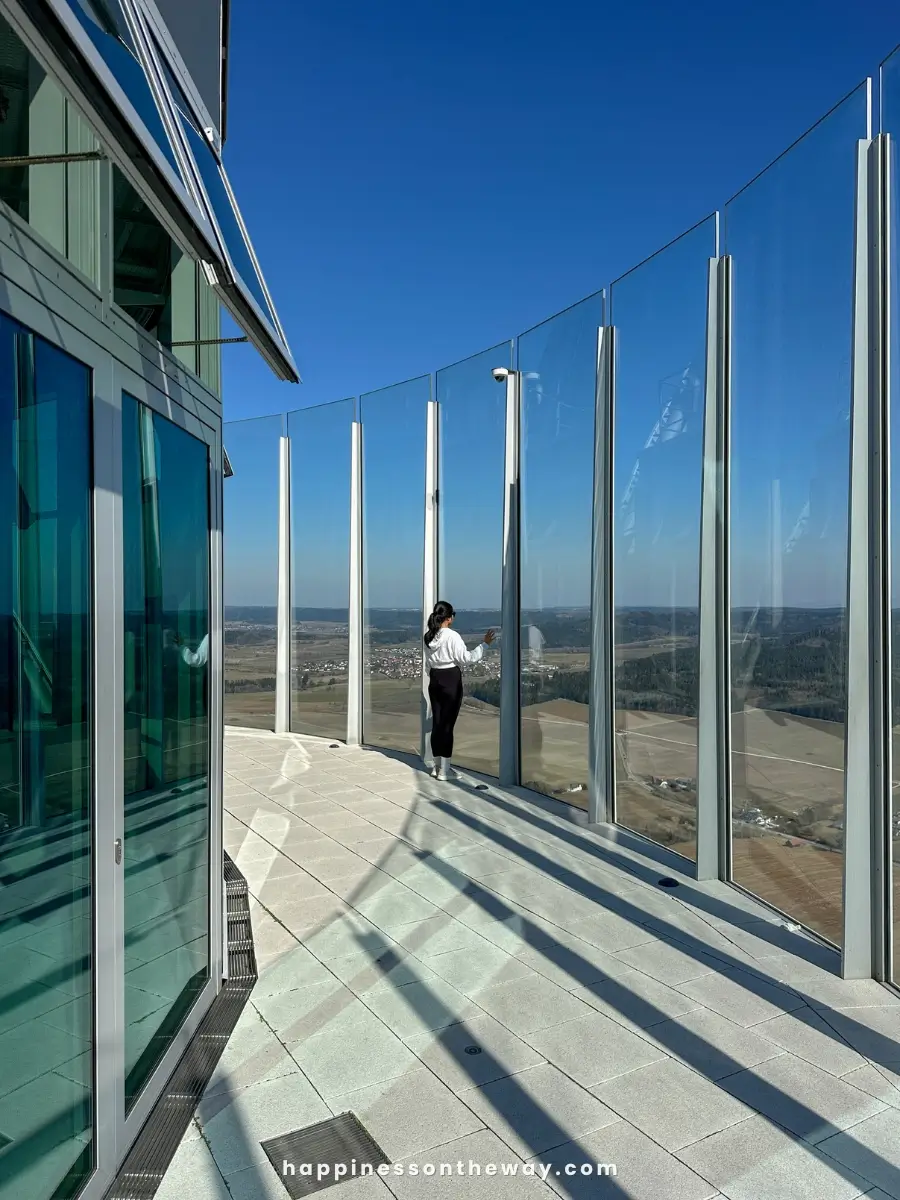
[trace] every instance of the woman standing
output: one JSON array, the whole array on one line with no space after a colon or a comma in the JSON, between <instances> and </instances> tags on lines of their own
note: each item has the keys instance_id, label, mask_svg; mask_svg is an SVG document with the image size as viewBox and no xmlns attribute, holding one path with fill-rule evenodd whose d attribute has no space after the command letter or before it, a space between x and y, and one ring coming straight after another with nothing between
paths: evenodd
<instances>
[{"instance_id":1,"label":"woman standing","mask_svg":"<svg viewBox=\"0 0 900 1200\"><path fill-rule=\"evenodd\" d=\"M482 643L473 650L468 651L461 635L452 629L455 612L452 605L444 601L438 601L429 617L425 636L425 668L429 675L428 692L432 710L431 747L435 762L433 773L440 781L451 777L450 760L452 756L455 724L461 708L463 693L462 666L479 662L494 639L494 631L488 630Z\"/></svg>"}]
</instances>

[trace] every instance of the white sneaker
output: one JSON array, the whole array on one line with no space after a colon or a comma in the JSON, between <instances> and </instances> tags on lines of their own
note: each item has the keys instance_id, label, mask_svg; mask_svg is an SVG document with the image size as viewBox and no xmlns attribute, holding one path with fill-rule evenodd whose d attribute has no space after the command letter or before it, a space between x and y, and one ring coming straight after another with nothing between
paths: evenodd
<instances>
[{"instance_id":1,"label":"white sneaker","mask_svg":"<svg viewBox=\"0 0 900 1200\"><path fill-rule=\"evenodd\" d=\"M437 779L441 781L448 781L450 777L449 759L441 758L439 761L439 767L436 776Z\"/></svg>"}]
</instances>

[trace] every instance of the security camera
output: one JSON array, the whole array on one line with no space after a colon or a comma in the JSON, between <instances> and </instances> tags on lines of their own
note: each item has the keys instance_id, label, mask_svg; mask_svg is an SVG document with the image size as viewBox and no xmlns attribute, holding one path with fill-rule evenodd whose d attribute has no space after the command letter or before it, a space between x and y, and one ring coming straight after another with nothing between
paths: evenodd
<instances>
[{"instance_id":1,"label":"security camera","mask_svg":"<svg viewBox=\"0 0 900 1200\"><path fill-rule=\"evenodd\" d=\"M508 378L510 371L508 368L498 367L493 369L492 370L492 375L494 380L499 383L503 382Z\"/></svg>"}]
</instances>

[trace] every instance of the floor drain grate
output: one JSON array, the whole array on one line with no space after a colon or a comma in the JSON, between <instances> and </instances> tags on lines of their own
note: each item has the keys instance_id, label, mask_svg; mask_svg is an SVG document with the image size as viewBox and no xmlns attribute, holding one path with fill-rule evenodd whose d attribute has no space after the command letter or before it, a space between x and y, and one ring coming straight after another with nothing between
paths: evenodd
<instances>
[{"instance_id":1,"label":"floor drain grate","mask_svg":"<svg viewBox=\"0 0 900 1200\"><path fill-rule=\"evenodd\" d=\"M353 1113L347 1112L303 1129L260 1143L288 1193L294 1200L311 1195L326 1188L362 1175L373 1174L378 1166L391 1162Z\"/></svg>"}]
</instances>

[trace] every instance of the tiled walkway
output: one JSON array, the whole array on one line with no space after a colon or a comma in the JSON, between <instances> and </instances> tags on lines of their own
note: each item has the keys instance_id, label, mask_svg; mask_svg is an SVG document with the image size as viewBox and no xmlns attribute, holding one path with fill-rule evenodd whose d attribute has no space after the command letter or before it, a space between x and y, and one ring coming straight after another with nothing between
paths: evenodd
<instances>
[{"instance_id":1,"label":"tiled walkway","mask_svg":"<svg viewBox=\"0 0 900 1200\"><path fill-rule=\"evenodd\" d=\"M286 1194L259 1141L351 1109L404 1173L343 1182L326 1194L338 1200L616 1196L656 1200L695 1200L722 1195L738 1200L900 1198L900 1000L874 982L842 982L833 955L723 884L695 884L634 837L587 831L564 806L527 794L475 789L473 777L437 784L412 763L382 753L230 731L226 748L226 846L249 882L260 979L158 1199L284 1198ZM616 1164L616 1178L581 1175L582 1163ZM425 1175L425 1164L451 1164L453 1176ZM671 891L658 886L663 875L680 880ZM468 1175L470 1162L499 1173Z\"/></svg>"}]
</instances>

